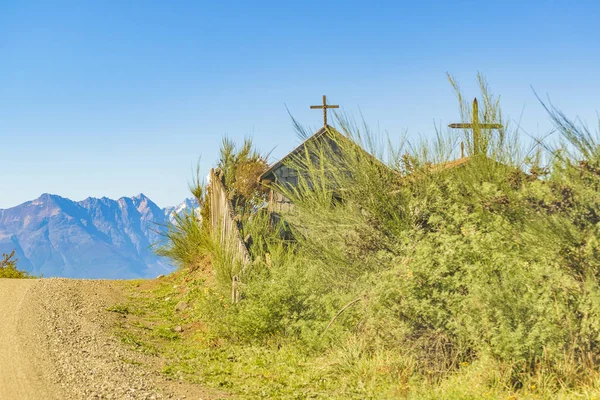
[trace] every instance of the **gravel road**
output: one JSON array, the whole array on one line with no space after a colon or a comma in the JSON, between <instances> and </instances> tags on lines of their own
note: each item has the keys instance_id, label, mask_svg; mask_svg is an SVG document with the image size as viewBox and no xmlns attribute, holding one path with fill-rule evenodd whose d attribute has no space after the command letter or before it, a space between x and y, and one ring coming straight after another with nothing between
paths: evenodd
<instances>
[{"instance_id":1,"label":"gravel road","mask_svg":"<svg viewBox=\"0 0 600 400\"><path fill-rule=\"evenodd\" d=\"M0 400L13 400L150 399L210 399L215 397L198 386L165 380L152 366L161 362L157 357L145 356L124 346L114 334L114 329L121 315L109 312L106 308L124 301L121 291L122 284L117 281L106 281L51 279L28 280L0 279Z\"/></svg>"}]
</instances>

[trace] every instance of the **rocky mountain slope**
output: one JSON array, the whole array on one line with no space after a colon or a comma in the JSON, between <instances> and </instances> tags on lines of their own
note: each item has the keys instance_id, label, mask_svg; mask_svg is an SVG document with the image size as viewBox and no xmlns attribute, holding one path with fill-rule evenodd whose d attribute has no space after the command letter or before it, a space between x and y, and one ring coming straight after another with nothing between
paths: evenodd
<instances>
[{"instance_id":1,"label":"rocky mountain slope","mask_svg":"<svg viewBox=\"0 0 600 400\"><path fill-rule=\"evenodd\" d=\"M173 217L173 213L185 211L198 205L189 199L179 206L162 209L142 194L131 198L125 197L115 200L105 198L90 198L77 202L56 195L44 194L37 199L12 208L0 210L0 253L15 250L19 261L18 267L34 274L49 277L93 278L122 278L153 277L171 271L173 267L168 260L155 255L151 247L161 239L159 233Z\"/></svg>"}]
</instances>

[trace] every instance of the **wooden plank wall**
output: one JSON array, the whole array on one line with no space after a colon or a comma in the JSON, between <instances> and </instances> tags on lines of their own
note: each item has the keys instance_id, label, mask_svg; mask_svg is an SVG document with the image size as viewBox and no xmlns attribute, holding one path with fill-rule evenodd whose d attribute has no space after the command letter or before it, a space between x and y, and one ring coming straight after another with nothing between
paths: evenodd
<instances>
[{"instance_id":1,"label":"wooden plank wall","mask_svg":"<svg viewBox=\"0 0 600 400\"><path fill-rule=\"evenodd\" d=\"M214 232L220 234L220 241L222 246L232 252L236 261L241 263L243 269L250 264L250 255L240 233L231 202L229 199L225 188L220 177L211 168L210 175L210 203L211 225ZM234 303L239 301L239 291L237 287L240 281L240 277L236 276L233 277L232 288L232 300Z\"/></svg>"}]
</instances>

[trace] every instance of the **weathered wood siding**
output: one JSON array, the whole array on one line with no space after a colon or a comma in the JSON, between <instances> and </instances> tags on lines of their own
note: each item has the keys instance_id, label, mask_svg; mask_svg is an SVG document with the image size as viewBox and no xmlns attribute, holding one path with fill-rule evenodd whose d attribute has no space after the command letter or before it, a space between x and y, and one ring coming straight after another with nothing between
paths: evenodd
<instances>
[{"instance_id":1,"label":"weathered wood siding","mask_svg":"<svg viewBox=\"0 0 600 400\"><path fill-rule=\"evenodd\" d=\"M211 225L214 232L220 234L220 241L222 246L233 252L236 260L242 264L242 268L250 263L250 256L247 248L242 238L238 227L233 208L220 177L211 168L210 175L210 203Z\"/></svg>"},{"instance_id":2,"label":"weathered wood siding","mask_svg":"<svg viewBox=\"0 0 600 400\"><path fill-rule=\"evenodd\" d=\"M279 213L288 211L292 209L294 205L289 199L282 194L272 189L271 189L269 193L269 211Z\"/></svg>"},{"instance_id":3,"label":"weathered wood siding","mask_svg":"<svg viewBox=\"0 0 600 400\"><path fill-rule=\"evenodd\" d=\"M272 171L274 179L274 183L278 185L296 187L298 186L298 170L291 166L284 163ZM276 188L272 188L269 197L269 210L278 213L285 212L293 209L294 205L286 196L278 192ZM334 153L340 153L339 144L327 136L321 136L312 145L316 147L325 147ZM305 157L306 147L300 147L286 157ZM309 148L311 162L315 165L320 164L319 155L313 152L314 148ZM310 188L312 182L306 177L309 185Z\"/></svg>"}]
</instances>

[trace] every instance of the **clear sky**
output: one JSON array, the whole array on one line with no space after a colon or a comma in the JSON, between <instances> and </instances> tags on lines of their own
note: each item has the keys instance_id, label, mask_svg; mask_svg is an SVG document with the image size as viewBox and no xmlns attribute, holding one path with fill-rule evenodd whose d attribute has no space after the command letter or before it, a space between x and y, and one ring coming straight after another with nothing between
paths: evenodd
<instances>
[{"instance_id":1,"label":"clear sky","mask_svg":"<svg viewBox=\"0 0 600 400\"><path fill-rule=\"evenodd\" d=\"M272 151L272 161L298 144L286 107L302 123L316 128L322 124L321 112L308 109L324 95L347 112L359 116L359 109L368 124L398 138L406 131L410 140L434 134L434 125L458 122L459 114L454 93L446 79L446 71L457 77L467 97L476 96L476 72L484 73L493 92L501 95L504 112L531 134L545 134L551 127L531 88L543 96L549 95L554 104L570 115L582 117L592 127L597 126L597 111L600 107L600 3L593 1L309 1L161 1L143 0L61 1L0 0L0 208L9 208L47 192L78 200L91 196L116 198L144 193L162 207L176 204L188 196L187 183L199 156L204 174L215 162L223 134L237 140L251 134L259 148Z\"/></svg>"}]
</instances>

